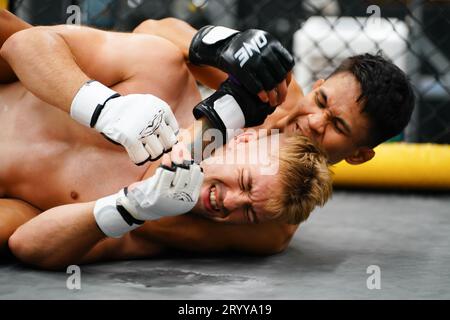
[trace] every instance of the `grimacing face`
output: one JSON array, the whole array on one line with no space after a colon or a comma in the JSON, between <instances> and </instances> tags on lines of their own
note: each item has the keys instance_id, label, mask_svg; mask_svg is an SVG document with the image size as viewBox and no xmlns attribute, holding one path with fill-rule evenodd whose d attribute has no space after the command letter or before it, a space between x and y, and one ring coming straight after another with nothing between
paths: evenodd
<instances>
[{"instance_id":1,"label":"grimacing face","mask_svg":"<svg viewBox=\"0 0 450 320\"><path fill-rule=\"evenodd\" d=\"M361 146L369 131L369 119L361 111L361 107L356 101L361 92L359 82L351 73L343 72L334 75L326 80L321 79L315 83L311 92L300 99L290 114L282 121L278 122L280 129L288 134L298 132L308 137L322 147L328 155L330 163L334 164L344 159L351 164L358 164L369 160L374 156L374 152L370 147Z\"/></svg>"},{"instance_id":2,"label":"grimacing face","mask_svg":"<svg viewBox=\"0 0 450 320\"><path fill-rule=\"evenodd\" d=\"M255 132L247 132L238 136L233 140L228 142L224 147L217 149L213 156L205 160L200 164L204 173L204 180L199 199L192 212L212 220L225 223L240 224L256 223L270 220L277 218L275 214L266 210L265 205L268 199L278 192L281 192L277 178L278 164L278 150L284 139L284 135L280 135L274 140L268 137L258 138ZM228 158L229 154L245 156L245 161L231 157L231 162ZM252 157L257 160L249 161Z\"/></svg>"}]
</instances>

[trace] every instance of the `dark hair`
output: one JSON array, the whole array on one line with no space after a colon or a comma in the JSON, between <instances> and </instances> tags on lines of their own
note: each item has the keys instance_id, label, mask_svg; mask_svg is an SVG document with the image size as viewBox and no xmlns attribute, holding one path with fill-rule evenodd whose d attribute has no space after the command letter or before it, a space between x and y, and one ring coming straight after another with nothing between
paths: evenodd
<instances>
[{"instance_id":1,"label":"dark hair","mask_svg":"<svg viewBox=\"0 0 450 320\"><path fill-rule=\"evenodd\" d=\"M367 137L365 137L364 144L370 147L374 147L382 142L387 140L401 133L408 123L410 119L415 103L415 98L412 87L407 77L404 72L391 62L387 60L379 53L377 55L365 54L353 56L345 59L330 76L343 72L349 72L354 75L360 84L361 90L361 94L356 101L362 104L362 112L368 116L371 126Z\"/></svg>"}]
</instances>

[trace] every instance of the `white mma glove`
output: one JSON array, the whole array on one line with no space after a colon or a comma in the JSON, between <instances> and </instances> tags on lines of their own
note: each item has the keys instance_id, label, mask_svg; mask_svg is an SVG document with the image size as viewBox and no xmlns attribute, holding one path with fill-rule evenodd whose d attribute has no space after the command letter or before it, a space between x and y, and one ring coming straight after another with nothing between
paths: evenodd
<instances>
[{"instance_id":1,"label":"white mma glove","mask_svg":"<svg viewBox=\"0 0 450 320\"><path fill-rule=\"evenodd\" d=\"M139 165L144 163L148 160L154 161L168 151L177 142L178 126L176 119L168 104L162 100L150 94L132 94L123 96L96 81L88 81L77 93L72 103L70 114L78 122L86 126L92 127L114 142L120 144L125 148L133 162Z\"/></svg>"},{"instance_id":2,"label":"white mma glove","mask_svg":"<svg viewBox=\"0 0 450 320\"><path fill-rule=\"evenodd\" d=\"M145 220L155 220L167 216L175 216L189 212L194 207L198 200L203 180L203 174L199 165L190 161L186 161L182 164L172 164L173 168L162 165L158 168L152 177L135 185L129 190L126 188L114 195L100 199L96 202L94 210L94 216L97 224L104 234L110 237L119 237L143 224Z\"/></svg>"}]
</instances>

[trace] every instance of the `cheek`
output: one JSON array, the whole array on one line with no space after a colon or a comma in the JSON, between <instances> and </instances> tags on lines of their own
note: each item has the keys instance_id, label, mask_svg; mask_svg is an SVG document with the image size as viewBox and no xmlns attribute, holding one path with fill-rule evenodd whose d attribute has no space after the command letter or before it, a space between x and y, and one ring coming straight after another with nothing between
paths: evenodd
<instances>
[{"instance_id":1,"label":"cheek","mask_svg":"<svg viewBox=\"0 0 450 320\"><path fill-rule=\"evenodd\" d=\"M352 144L346 136L340 135L335 132L327 132L324 137L323 141L322 146L329 155L330 159L335 158L342 158L346 156L352 149Z\"/></svg>"}]
</instances>

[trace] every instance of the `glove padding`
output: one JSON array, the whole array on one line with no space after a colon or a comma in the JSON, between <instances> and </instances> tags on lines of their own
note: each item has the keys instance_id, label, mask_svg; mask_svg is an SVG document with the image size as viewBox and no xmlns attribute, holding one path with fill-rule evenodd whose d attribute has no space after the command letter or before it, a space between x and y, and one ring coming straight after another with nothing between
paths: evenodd
<instances>
[{"instance_id":1,"label":"glove padding","mask_svg":"<svg viewBox=\"0 0 450 320\"><path fill-rule=\"evenodd\" d=\"M201 167L192 161L184 161L183 164L172 164L173 168L162 165L158 168L152 177L139 183L129 190L125 190L124 195L117 199L117 206L126 210L137 222L147 220L153 220L168 216L175 216L189 212L194 207L198 200L203 180L203 175Z\"/></svg>"},{"instance_id":2,"label":"glove padding","mask_svg":"<svg viewBox=\"0 0 450 320\"><path fill-rule=\"evenodd\" d=\"M153 161L162 156L164 152L170 151L172 146L177 142L178 126L176 119L169 105L162 100L150 94L133 94L122 96L98 82L94 81L86 84L79 90L72 103L71 114L74 119L87 126L93 127L108 139L123 146L134 163L140 165L149 160Z\"/></svg>"},{"instance_id":3,"label":"glove padding","mask_svg":"<svg viewBox=\"0 0 450 320\"><path fill-rule=\"evenodd\" d=\"M292 69L295 63L294 59L290 53L282 46L280 42L268 33L262 30L254 29L250 29L243 32L223 27L211 26L205 26L198 31L191 42L189 52L189 59L191 63L199 65L207 65L215 67L233 76L254 95L263 90L269 91L275 88L287 75Z\"/></svg>"},{"instance_id":4,"label":"glove padding","mask_svg":"<svg viewBox=\"0 0 450 320\"><path fill-rule=\"evenodd\" d=\"M196 119L203 117L207 118L213 128L220 130L225 140L228 140L234 136L233 131L247 127L251 127L263 124L268 115L272 113L275 109L267 103L263 103L258 97L252 94L229 77L220 87L217 91L194 107L193 112Z\"/></svg>"}]
</instances>

